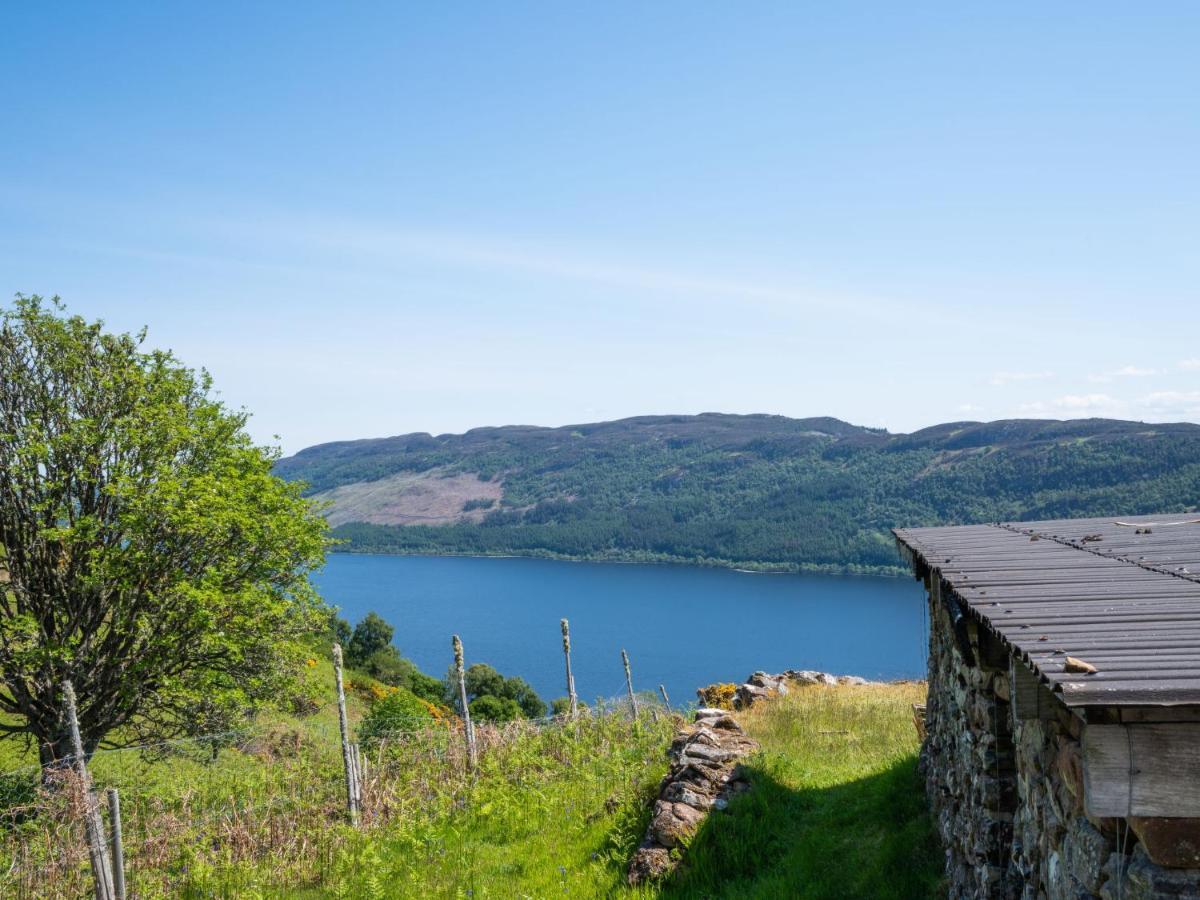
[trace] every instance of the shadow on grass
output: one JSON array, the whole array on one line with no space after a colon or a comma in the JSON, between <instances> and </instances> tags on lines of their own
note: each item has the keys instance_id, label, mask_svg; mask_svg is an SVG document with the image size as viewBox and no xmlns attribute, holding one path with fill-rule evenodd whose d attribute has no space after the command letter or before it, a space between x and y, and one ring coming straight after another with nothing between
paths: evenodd
<instances>
[{"instance_id":1,"label":"shadow on grass","mask_svg":"<svg viewBox=\"0 0 1200 900\"><path fill-rule=\"evenodd\" d=\"M735 799L725 812L713 812L693 839L680 869L663 887L662 898L792 898L842 900L857 898L904 900L944 896L941 852L926 805L914 757L905 758L875 775L825 788L794 789L781 783L771 772L771 760L762 758L749 768L753 790Z\"/></svg>"}]
</instances>

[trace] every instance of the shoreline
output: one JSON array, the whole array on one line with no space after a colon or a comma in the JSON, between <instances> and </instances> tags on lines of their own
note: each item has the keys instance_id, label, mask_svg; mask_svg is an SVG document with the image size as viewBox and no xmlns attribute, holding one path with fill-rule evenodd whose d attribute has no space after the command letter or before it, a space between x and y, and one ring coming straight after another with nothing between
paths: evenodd
<instances>
[{"instance_id":1,"label":"shoreline","mask_svg":"<svg viewBox=\"0 0 1200 900\"><path fill-rule=\"evenodd\" d=\"M344 555L443 558L492 559L531 559L561 562L630 565L676 566L694 568L722 569L744 575L817 575L892 578L911 577L911 573L900 566L890 567L861 567L818 564L761 564L764 568L747 568L748 563L704 558L698 559L676 558L638 559L604 556L574 556L544 551L525 553L487 553L444 551L409 551L401 549L368 549L339 546L330 549L330 554Z\"/></svg>"}]
</instances>

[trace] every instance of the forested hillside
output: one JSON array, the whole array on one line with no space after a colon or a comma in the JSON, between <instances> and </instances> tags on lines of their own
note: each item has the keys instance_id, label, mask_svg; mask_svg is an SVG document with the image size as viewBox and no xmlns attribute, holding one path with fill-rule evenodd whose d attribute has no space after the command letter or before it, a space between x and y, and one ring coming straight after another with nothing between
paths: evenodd
<instances>
[{"instance_id":1,"label":"forested hillside","mask_svg":"<svg viewBox=\"0 0 1200 900\"><path fill-rule=\"evenodd\" d=\"M1191 510L1200 505L1200 425L1155 425L1111 420L955 422L904 435L856 426L835 419L707 414L698 416L645 417L551 429L519 426L475 429L459 436L419 434L314 446L276 464L279 475L308 482L309 494L330 504L327 511L346 549L365 552L519 554L595 559L700 562L759 569L878 571L898 563L888 529L894 526Z\"/></svg>"}]
</instances>

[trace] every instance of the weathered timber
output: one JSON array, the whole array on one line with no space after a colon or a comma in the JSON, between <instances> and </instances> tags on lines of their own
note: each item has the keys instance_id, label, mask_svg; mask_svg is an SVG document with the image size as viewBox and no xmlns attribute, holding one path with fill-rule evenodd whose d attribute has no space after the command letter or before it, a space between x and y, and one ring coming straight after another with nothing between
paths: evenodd
<instances>
[{"instance_id":1,"label":"weathered timber","mask_svg":"<svg viewBox=\"0 0 1200 900\"><path fill-rule=\"evenodd\" d=\"M342 647L334 642L332 650L335 678L336 697L337 701L346 794L347 814L353 827L358 827L359 813L355 777L355 767L352 754L344 688Z\"/></svg>"},{"instance_id":2,"label":"weathered timber","mask_svg":"<svg viewBox=\"0 0 1200 900\"><path fill-rule=\"evenodd\" d=\"M78 720L76 695L71 682L67 681L62 686L66 716L70 734L72 758L71 765L81 797L86 836L93 875L95 900L115 900L115 895L103 824L98 804L92 789L92 784L82 743Z\"/></svg>"},{"instance_id":3,"label":"weathered timber","mask_svg":"<svg viewBox=\"0 0 1200 900\"><path fill-rule=\"evenodd\" d=\"M570 717L573 721L578 716L578 704L573 673L571 663L571 645L568 619L563 618L560 623L561 627L562 639L566 670L566 682Z\"/></svg>"},{"instance_id":4,"label":"weathered timber","mask_svg":"<svg viewBox=\"0 0 1200 900\"><path fill-rule=\"evenodd\" d=\"M625 649L621 650L629 702L633 718L636 719L638 715L638 706L632 683L630 663L628 655Z\"/></svg>"},{"instance_id":5,"label":"weathered timber","mask_svg":"<svg viewBox=\"0 0 1200 900\"><path fill-rule=\"evenodd\" d=\"M1143 724L1088 725L1082 734L1087 812L1093 816L1200 817L1200 723L1147 723Z\"/></svg>"},{"instance_id":6,"label":"weathered timber","mask_svg":"<svg viewBox=\"0 0 1200 900\"><path fill-rule=\"evenodd\" d=\"M1016 719L1024 721L1035 720L1049 720L1056 716L1056 708L1061 708L1062 704L1026 665L1013 659L1011 666L1011 678L1012 684L1011 699L1013 714Z\"/></svg>"},{"instance_id":7,"label":"weathered timber","mask_svg":"<svg viewBox=\"0 0 1200 900\"><path fill-rule=\"evenodd\" d=\"M465 682L465 666L463 646L459 635L452 635L452 642L461 711L464 724L464 732L469 766L473 771L476 767L478 761L476 741L474 729L470 714L467 692Z\"/></svg>"}]
</instances>

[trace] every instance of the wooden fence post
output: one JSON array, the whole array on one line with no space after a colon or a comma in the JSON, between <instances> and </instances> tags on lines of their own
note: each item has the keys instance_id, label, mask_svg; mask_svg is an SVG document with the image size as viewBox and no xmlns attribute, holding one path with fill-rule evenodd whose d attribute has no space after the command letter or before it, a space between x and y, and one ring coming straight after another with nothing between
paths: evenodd
<instances>
[{"instance_id":1,"label":"wooden fence post","mask_svg":"<svg viewBox=\"0 0 1200 900\"><path fill-rule=\"evenodd\" d=\"M668 695L664 685L660 684L659 687L660 694L661 694L664 701L665 706L670 710L670 703Z\"/></svg>"},{"instance_id":2,"label":"wooden fence post","mask_svg":"<svg viewBox=\"0 0 1200 900\"><path fill-rule=\"evenodd\" d=\"M351 758L353 763L355 806L361 816L363 805L362 799L363 793L364 765L359 744L356 742L351 744Z\"/></svg>"},{"instance_id":3,"label":"wooden fence post","mask_svg":"<svg viewBox=\"0 0 1200 900\"><path fill-rule=\"evenodd\" d=\"M94 878L96 900L116 900L113 892L112 873L109 863L103 826L98 805L94 796L83 750L77 715L76 697L71 681L64 681L63 691L72 749L72 767L77 777L83 800L86 835Z\"/></svg>"},{"instance_id":4,"label":"wooden fence post","mask_svg":"<svg viewBox=\"0 0 1200 900\"><path fill-rule=\"evenodd\" d=\"M477 762L477 751L474 728L470 716L465 683L465 669L463 647L462 643L458 635L453 635L452 639L462 716L464 721L464 731L470 769L475 769Z\"/></svg>"},{"instance_id":5,"label":"wooden fence post","mask_svg":"<svg viewBox=\"0 0 1200 900\"><path fill-rule=\"evenodd\" d=\"M123 839L119 797L118 790L110 786L106 791L110 816L111 850L112 855L111 862L115 900L126 900L125 867L123 848Z\"/></svg>"},{"instance_id":6,"label":"wooden fence post","mask_svg":"<svg viewBox=\"0 0 1200 900\"><path fill-rule=\"evenodd\" d=\"M360 811L362 808L362 796L363 786L367 777L367 758L363 755L359 743L354 743L354 750L356 765L356 776L358 780L358 796Z\"/></svg>"},{"instance_id":7,"label":"wooden fence post","mask_svg":"<svg viewBox=\"0 0 1200 900\"><path fill-rule=\"evenodd\" d=\"M571 650L568 620L564 617L561 621L561 627L566 667L566 676L570 717L573 721L578 716L578 704L571 664Z\"/></svg>"},{"instance_id":8,"label":"wooden fence post","mask_svg":"<svg viewBox=\"0 0 1200 900\"><path fill-rule=\"evenodd\" d=\"M344 766L348 815L352 826L357 827L359 821L354 760L350 746L343 677L343 656L340 644L333 643L333 657L343 760Z\"/></svg>"},{"instance_id":9,"label":"wooden fence post","mask_svg":"<svg viewBox=\"0 0 1200 900\"><path fill-rule=\"evenodd\" d=\"M628 695L633 717L636 721L638 714L638 707L632 684L630 664L628 655L626 651L622 648L622 656L627 686Z\"/></svg>"}]
</instances>

